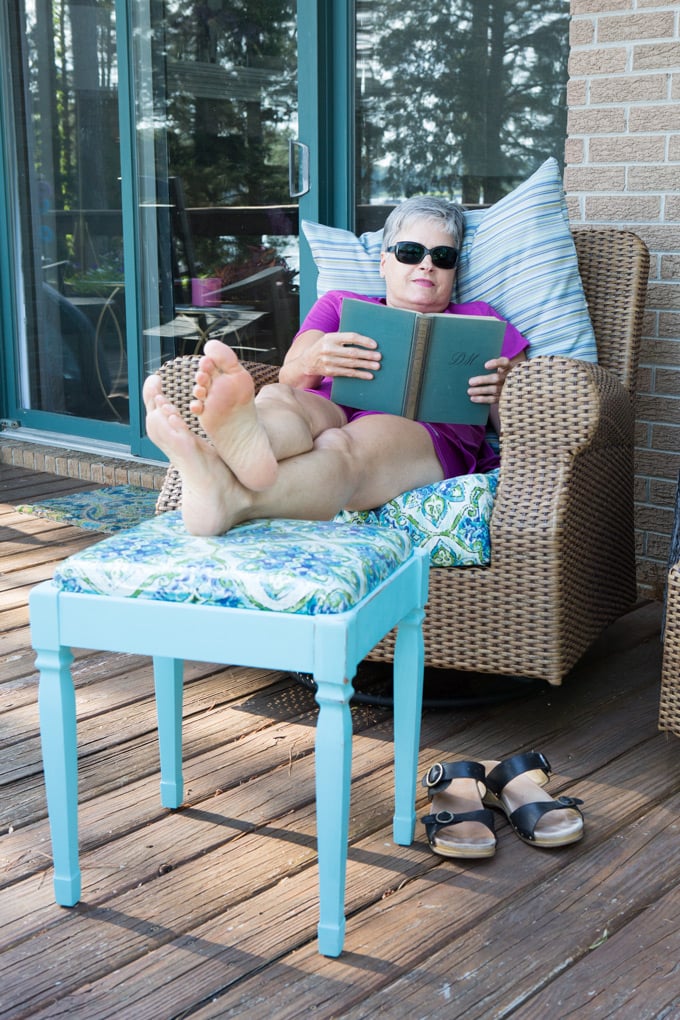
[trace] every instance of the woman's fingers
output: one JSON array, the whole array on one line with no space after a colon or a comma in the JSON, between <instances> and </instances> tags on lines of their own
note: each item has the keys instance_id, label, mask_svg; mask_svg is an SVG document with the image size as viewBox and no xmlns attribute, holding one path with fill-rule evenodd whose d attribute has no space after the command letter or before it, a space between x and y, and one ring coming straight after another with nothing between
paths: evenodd
<instances>
[{"instance_id":1,"label":"woman's fingers","mask_svg":"<svg viewBox=\"0 0 680 1020\"><path fill-rule=\"evenodd\" d=\"M510 369L510 360L504 357L485 362L485 368L491 371L489 375L473 377L469 379L469 385L468 394L473 402L497 403L500 398L501 391Z\"/></svg>"},{"instance_id":2,"label":"woman's fingers","mask_svg":"<svg viewBox=\"0 0 680 1020\"><path fill-rule=\"evenodd\" d=\"M381 356L373 339L354 333L331 333L324 335L320 342L319 363L323 374L327 376L344 375L370 379L379 368Z\"/></svg>"}]
</instances>

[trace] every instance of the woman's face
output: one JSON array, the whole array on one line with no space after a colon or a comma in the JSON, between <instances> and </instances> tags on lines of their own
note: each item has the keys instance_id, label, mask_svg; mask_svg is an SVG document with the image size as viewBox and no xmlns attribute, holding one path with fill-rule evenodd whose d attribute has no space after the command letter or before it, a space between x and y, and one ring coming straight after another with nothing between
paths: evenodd
<instances>
[{"instance_id":1,"label":"woman's face","mask_svg":"<svg viewBox=\"0 0 680 1020\"><path fill-rule=\"evenodd\" d=\"M420 263L412 265L400 263L394 253L382 251L381 256L381 274L386 280L386 303L390 306L424 312L443 312L451 301L452 292L456 271L437 268L433 265L430 254L424 256ZM440 245L453 246L452 238L436 221L414 220L403 227L401 233L392 241L416 241L430 249Z\"/></svg>"}]
</instances>

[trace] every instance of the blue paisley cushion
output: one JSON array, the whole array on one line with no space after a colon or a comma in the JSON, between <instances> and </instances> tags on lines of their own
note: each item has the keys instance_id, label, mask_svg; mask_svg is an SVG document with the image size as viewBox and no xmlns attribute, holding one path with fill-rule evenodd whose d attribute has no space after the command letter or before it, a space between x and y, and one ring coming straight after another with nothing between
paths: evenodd
<instances>
[{"instance_id":1,"label":"blue paisley cushion","mask_svg":"<svg viewBox=\"0 0 680 1020\"><path fill-rule=\"evenodd\" d=\"M490 562L489 524L499 477L499 469L486 474L480 473L461 476L403 493L398 497L371 511L357 512L344 511L336 517L336 521L377 525L409 534L412 544L429 552L431 565L440 567L486 565Z\"/></svg>"},{"instance_id":2,"label":"blue paisley cushion","mask_svg":"<svg viewBox=\"0 0 680 1020\"><path fill-rule=\"evenodd\" d=\"M260 520L242 524L221 537L193 537L185 531L179 512L167 512L113 536L68 558L55 570L54 582L66 591L313 615L341 613L351 608L389 576L410 555L411 543L407 534L382 527L340 525L336 523L283 520Z\"/></svg>"}]
</instances>

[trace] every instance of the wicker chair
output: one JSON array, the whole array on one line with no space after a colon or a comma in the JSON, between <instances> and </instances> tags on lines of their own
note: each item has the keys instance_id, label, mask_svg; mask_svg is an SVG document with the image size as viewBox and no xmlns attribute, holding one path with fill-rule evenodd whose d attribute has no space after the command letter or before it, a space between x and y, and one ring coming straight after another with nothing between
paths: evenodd
<instances>
[{"instance_id":1,"label":"wicker chair","mask_svg":"<svg viewBox=\"0 0 680 1020\"><path fill-rule=\"evenodd\" d=\"M671 732L680 738L680 563L674 563L668 573L666 597L666 607L663 636L664 640L658 729Z\"/></svg>"},{"instance_id":2,"label":"wicker chair","mask_svg":"<svg viewBox=\"0 0 680 1020\"><path fill-rule=\"evenodd\" d=\"M491 522L492 563L489 567L437 568L430 571L430 595L425 626L426 664L431 667L536 678L558 685L602 630L634 604L636 593L633 521L633 405L649 260L647 248L633 232L610 229L574 229L579 267L597 340L599 365L558 356L538 357L520 365L510 376L502 394L502 470ZM186 358L167 363L160 369L165 390L195 429L198 425L187 410L196 359ZM170 468L158 502L158 512L179 507L182 498L178 475ZM371 653L374 660L391 661L394 637L388 637ZM250 365L258 386L272 379L272 366Z\"/></svg>"}]
</instances>

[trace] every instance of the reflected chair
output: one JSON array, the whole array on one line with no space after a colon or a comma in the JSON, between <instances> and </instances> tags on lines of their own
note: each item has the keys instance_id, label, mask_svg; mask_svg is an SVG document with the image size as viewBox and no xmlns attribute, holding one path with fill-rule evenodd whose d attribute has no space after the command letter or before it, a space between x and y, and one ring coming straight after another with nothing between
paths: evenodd
<instances>
[{"instance_id":1,"label":"reflected chair","mask_svg":"<svg viewBox=\"0 0 680 1020\"><path fill-rule=\"evenodd\" d=\"M633 507L634 396L649 263L648 249L634 233L613 228L573 230L579 267L597 343L598 365L559 356L539 356L517 366L505 384L501 405L502 426L500 479L490 524L491 562L488 566L431 569L430 594L424 627L426 666L537 679L558 685L605 627L631 608L636 597ZM196 364L179 359L161 367L164 389L192 427L201 430L188 408ZM179 507L182 498L178 473L170 467L158 503L159 512ZM390 635L368 657L389 663L393 655L394 638ZM276 369L249 365L257 386L276 378Z\"/></svg>"}]
</instances>

